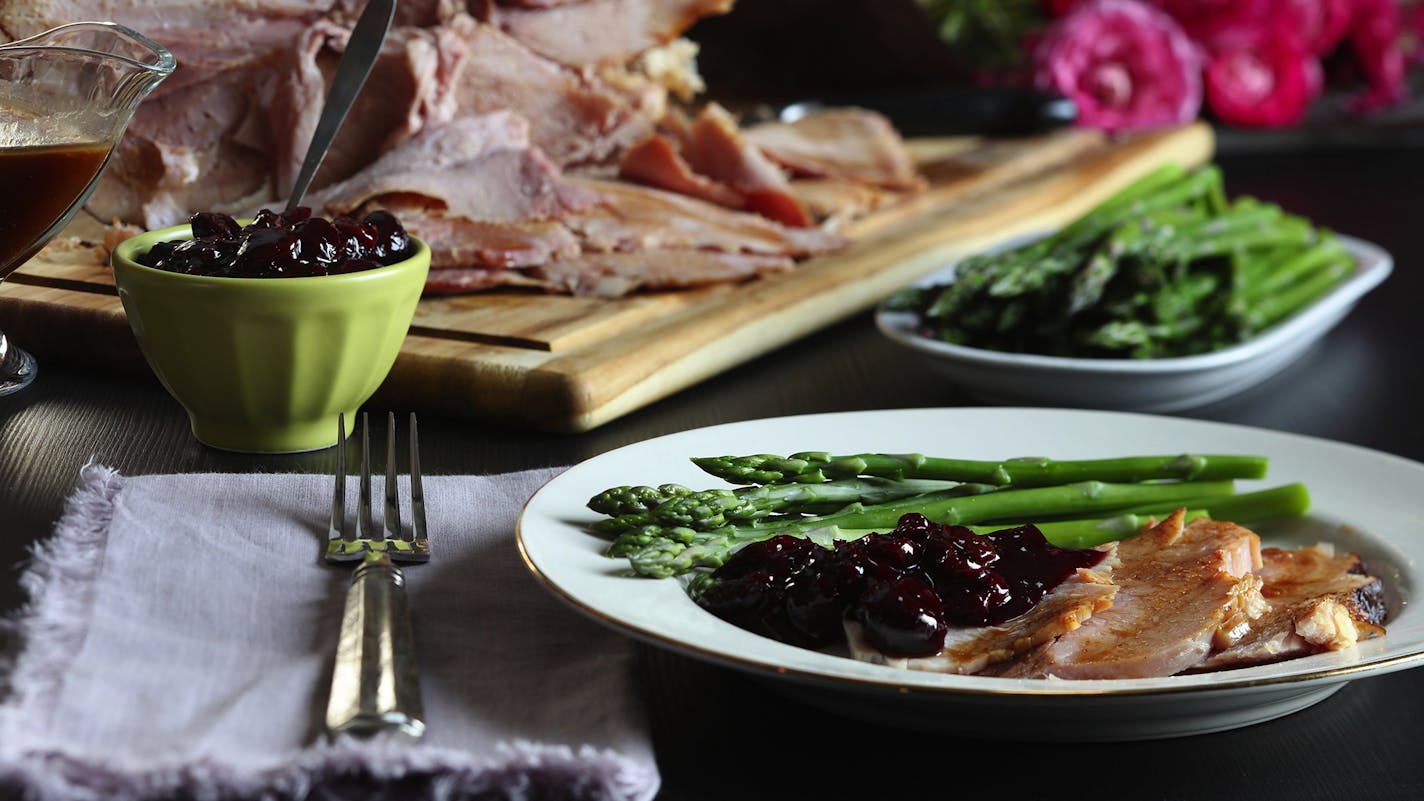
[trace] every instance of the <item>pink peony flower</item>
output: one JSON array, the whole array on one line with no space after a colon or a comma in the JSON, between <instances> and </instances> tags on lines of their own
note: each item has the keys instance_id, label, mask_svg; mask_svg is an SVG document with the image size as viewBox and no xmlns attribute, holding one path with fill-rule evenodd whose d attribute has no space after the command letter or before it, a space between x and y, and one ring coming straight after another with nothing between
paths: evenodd
<instances>
[{"instance_id":1,"label":"pink peony flower","mask_svg":"<svg viewBox=\"0 0 1424 801\"><path fill-rule=\"evenodd\" d=\"M1309 51L1318 55L1326 54L1339 43L1351 20L1355 0L1149 0L1178 21L1192 39L1208 49L1227 47L1257 37L1262 29L1287 32L1302 41Z\"/></svg>"},{"instance_id":2,"label":"pink peony flower","mask_svg":"<svg viewBox=\"0 0 1424 801\"><path fill-rule=\"evenodd\" d=\"M1058 91L1073 100L1079 108L1079 124L1111 132L1179 124L1195 118L1202 104L1201 53L1172 18L1151 5L1130 0L1091 0L1051 24L1034 52L1035 82L1040 88Z\"/></svg>"},{"instance_id":3,"label":"pink peony flower","mask_svg":"<svg viewBox=\"0 0 1424 801\"><path fill-rule=\"evenodd\" d=\"M1356 5L1355 0L1287 0L1281 10L1289 25L1293 27L1309 51L1320 56L1330 53L1341 41L1350 25Z\"/></svg>"},{"instance_id":4,"label":"pink peony flower","mask_svg":"<svg viewBox=\"0 0 1424 801\"><path fill-rule=\"evenodd\" d=\"M1393 0L1355 0L1355 13L1347 37L1368 83L1367 91L1351 100L1350 109L1356 113L1366 113L1396 104L1406 96L1404 53L1400 45L1401 19L1397 3Z\"/></svg>"},{"instance_id":5,"label":"pink peony flower","mask_svg":"<svg viewBox=\"0 0 1424 801\"><path fill-rule=\"evenodd\" d=\"M1222 37L1230 37L1241 31L1259 28L1264 21L1279 13L1283 4L1277 0L1149 0L1175 19L1192 40L1207 48L1217 45Z\"/></svg>"},{"instance_id":6,"label":"pink peony flower","mask_svg":"<svg viewBox=\"0 0 1424 801\"><path fill-rule=\"evenodd\" d=\"M1299 37L1282 32L1263 29L1252 35L1232 37L1211 53L1206 72L1206 93L1208 106L1223 122L1243 127L1283 127L1299 122L1311 102L1320 94L1323 82L1320 62Z\"/></svg>"}]
</instances>

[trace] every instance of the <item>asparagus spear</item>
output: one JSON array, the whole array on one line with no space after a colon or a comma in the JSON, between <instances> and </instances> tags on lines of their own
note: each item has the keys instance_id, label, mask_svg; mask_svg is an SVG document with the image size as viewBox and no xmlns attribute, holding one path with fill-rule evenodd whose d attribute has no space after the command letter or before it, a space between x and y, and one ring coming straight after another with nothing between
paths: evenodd
<instances>
[{"instance_id":1,"label":"asparagus spear","mask_svg":"<svg viewBox=\"0 0 1424 801\"><path fill-rule=\"evenodd\" d=\"M1304 514L1309 506L1309 494L1304 484L1295 483L1253 492L1199 499L1202 505L1199 509L1190 502L1142 507L1118 512L1109 517L1099 518L1056 520L1026 519L1019 522L1000 522L967 526L977 533L982 534L1032 522L1049 542L1059 547L1086 548L1134 536L1152 521L1159 520L1179 508L1187 508L1186 521L1205 517L1247 524ZM831 526L807 532L822 542L856 539L880 529Z\"/></svg>"},{"instance_id":2,"label":"asparagus spear","mask_svg":"<svg viewBox=\"0 0 1424 801\"><path fill-rule=\"evenodd\" d=\"M955 495L953 490L868 506L854 505L840 512L765 525L728 526L702 533L683 527L660 528L652 525L619 537L609 555L626 555L635 573L659 578L682 574L700 567L716 568L743 545L782 534L805 536L808 532L832 526L843 528L892 528L903 514L917 512L937 522L965 525L1000 519L1025 519L1039 514L1083 517L1093 513L1114 511L1145 504L1160 505L1177 503L1188 498L1218 497L1233 494L1234 486L1230 480L1124 484L1088 481L1043 487L1001 490L979 494Z\"/></svg>"},{"instance_id":3,"label":"asparagus spear","mask_svg":"<svg viewBox=\"0 0 1424 801\"><path fill-rule=\"evenodd\" d=\"M592 511L610 515L644 513L674 497L690 494L694 491L682 485L667 483L657 487L643 486L620 486L611 488L591 498L587 505Z\"/></svg>"},{"instance_id":4,"label":"asparagus spear","mask_svg":"<svg viewBox=\"0 0 1424 801\"><path fill-rule=\"evenodd\" d=\"M742 487L735 489L714 489L669 495L660 503L651 502L653 496L645 496L650 502L646 511L616 515L595 523L592 528L600 534L615 534L653 524L668 526L685 526L698 530L709 530L733 523L744 523L763 519L775 514L819 514L836 510L852 503L875 504L906 497L953 489L963 482L922 479L897 479L869 477L845 479L815 484L800 483ZM614 488L596 496L595 500L626 488Z\"/></svg>"},{"instance_id":5,"label":"asparagus spear","mask_svg":"<svg viewBox=\"0 0 1424 801\"><path fill-rule=\"evenodd\" d=\"M1168 504L1150 504L1121 511L1109 518L1069 520L1024 520L1034 523L1051 543L1060 547L1092 547L1134 535L1152 519L1161 519L1178 508L1188 508L1187 520L1203 517L1246 524L1301 515L1310 507L1309 492L1303 483L1293 483L1262 490L1225 496L1190 499ZM976 530L988 531L1007 527L1000 523L990 526L976 526Z\"/></svg>"},{"instance_id":6,"label":"asparagus spear","mask_svg":"<svg viewBox=\"0 0 1424 801\"><path fill-rule=\"evenodd\" d=\"M1114 482L1134 482L1161 479L1187 479L1202 480L1260 478L1266 474L1268 458L1251 455L1157 455L1088 460L1057 460L1033 457L994 461L981 461L931 457L913 453L905 454L868 453L842 456L807 451L784 457L767 454L692 458L693 463L710 474L738 484L814 483L858 476L875 476L897 479L931 479L1008 486L1041 486L1091 480Z\"/></svg>"}]
</instances>

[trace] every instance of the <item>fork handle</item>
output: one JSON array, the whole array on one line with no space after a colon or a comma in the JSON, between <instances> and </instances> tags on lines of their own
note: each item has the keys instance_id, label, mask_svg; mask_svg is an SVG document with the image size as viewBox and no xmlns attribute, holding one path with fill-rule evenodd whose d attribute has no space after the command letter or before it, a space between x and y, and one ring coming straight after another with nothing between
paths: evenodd
<instances>
[{"instance_id":1,"label":"fork handle","mask_svg":"<svg viewBox=\"0 0 1424 801\"><path fill-rule=\"evenodd\" d=\"M425 728L403 573L385 553L371 553L355 570L347 594L334 666L326 723L329 731L367 736L390 730L415 740L422 736Z\"/></svg>"}]
</instances>

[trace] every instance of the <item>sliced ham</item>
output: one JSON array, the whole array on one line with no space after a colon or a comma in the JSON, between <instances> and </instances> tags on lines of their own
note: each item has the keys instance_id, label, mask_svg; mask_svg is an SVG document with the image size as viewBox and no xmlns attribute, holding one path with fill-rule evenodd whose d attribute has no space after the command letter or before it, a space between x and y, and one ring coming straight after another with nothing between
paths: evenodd
<instances>
[{"instance_id":1,"label":"sliced ham","mask_svg":"<svg viewBox=\"0 0 1424 801\"><path fill-rule=\"evenodd\" d=\"M788 257L776 255L690 250L663 250L640 253L587 253L573 258L554 260L533 267L528 272L573 295L617 297L639 290L682 289L716 284L735 283L759 276L788 271L794 268L795 262Z\"/></svg>"},{"instance_id":2,"label":"sliced ham","mask_svg":"<svg viewBox=\"0 0 1424 801\"><path fill-rule=\"evenodd\" d=\"M792 179L790 186L792 193L818 224L831 230L837 230L847 223L865 216L879 209L890 206L904 198L905 193L843 179L827 178Z\"/></svg>"},{"instance_id":3,"label":"sliced ham","mask_svg":"<svg viewBox=\"0 0 1424 801\"><path fill-rule=\"evenodd\" d=\"M179 66L140 106L87 207L96 217L141 224L148 229L174 224L199 209L237 210L250 201L260 201L276 195L270 150L274 136L264 98L274 77L281 75L285 56L304 31L321 18L322 9L300 0L252 0L234 5L172 0L100 3L95 0L9 0L0 4L0 38L29 36L82 18L111 20L138 30L168 48Z\"/></svg>"},{"instance_id":4,"label":"sliced ham","mask_svg":"<svg viewBox=\"0 0 1424 801\"><path fill-rule=\"evenodd\" d=\"M410 231L427 243L432 253L431 270L435 272L450 268L475 268L485 270L506 270L543 264L554 260L572 258L580 254L579 243L572 233L560 223L548 221L513 223L493 223L448 216L441 210L407 203L413 199L418 205L419 199L396 198L381 205L397 216Z\"/></svg>"},{"instance_id":5,"label":"sliced ham","mask_svg":"<svg viewBox=\"0 0 1424 801\"><path fill-rule=\"evenodd\" d=\"M430 296L468 294L499 288L535 289L541 291L553 291L554 287L547 282L527 275L519 270L475 267L457 267L430 271L425 288L425 295Z\"/></svg>"},{"instance_id":6,"label":"sliced ham","mask_svg":"<svg viewBox=\"0 0 1424 801\"><path fill-rule=\"evenodd\" d=\"M728 208L741 209L745 203L743 195L729 187L696 173L678 151L672 140L660 133L638 142L625 153L619 167L619 178L664 189L691 197L699 198Z\"/></svg>"},{"instance_id":7,"label":"sliced ham","mask_svg":"<svg viewBox=\"0 0 1424 801\"><path fill-rule=\"evenodd\" d=\"M792 192L786 175L745 138L731 114L716 104L708 104L692 123L682 154L693 170L738 192L744 199L744 207L790 227L810 227L814 222Z\"/></svg>"},{"instance_id":8,"label":"sliced ham","mask_svg":"<svg viewBox=\"0 0 1424 801\"><path fill-rule=\"evenodd\" d=\"M621 253L588 254L544 262L524 270L466 267L431 270L426 286L426 295L460 294L502 287L531 288L579 296L620 297L639 290L680 289L742 281L759 276L794 269L794 261L784 257L700 251L665 251L649 254Z\"/></svg>"},{"instance_id":9,"label":"sliced ham","mask_svg":"<svg viewBox=\"0 0 1424 801\"><path fill-rule=\"evenodd\" d=\"M484 115L465 117L445 125L430 127L403 145L386 153L368 168L350 178L311 195L308 204L329 214L351 212L371 200L388 195L415 195L439 202L449 216L475 221L516 223L564 217L567 213L591 207L600 200L596 192L564 180L557 166L529 145L529 127L523 119L507 111Z\"/></svg>"},{"instance_id":10,"label":"sliced ham","mask_svg":"<svg viewBox=\"0 0 1424 801\"><path fill-rule=\"evenodd\" d=\"M190 85L179 91L148 99L115 150L110 166L86 206L97 217L138 223L151 230L184 221L196 209L237 210L247 203L265 201L272 193L270 162L252 129L265 113L243 82L216 79Z\"/></svg>"},{"instance_id":11,"label":"sliced ham","mask_svg":"<svg viewBox=\"0 0 1424 801\"><path fill-rule=\"evenodd\" d=\"M790 170L797 176L842 179L858 183L898 190L915 191L923 189L924 184L893 126L881 115L867 110L852 108L836 108L810 114L790 123L766 123L749 127L744 133L745 139L773 161Z\"/></svg>"},{"instance_id":12,"label":"sliced ham","mask_svg":"<svg viewBox=\"0 0 1424 801\"><path fill-rule=\"evenodd\" d=\"M1081 627L1062 636L997 674L1005 676L1081 679L1171 676L1200 662L1210 651L1228 646L1246 634L1251 622L1265 611L1266 603L1261 593L1262 580L1254 571L1262 565L1259 536L1232 523L1198 519L1184 526L1181 509L1163 522L1119 544L1120 564L1112 575L1118 590L1109 608L1097 613Z\"/></svg>"},{"instance_id":13,"label":"sliced ham","mask_svg":"<svg viewBox=\"0 0 1424 801\"><path fill-rule=\"evenodd\" d=\"M586 0L500 0L499 5L515 7L532 8L549 8L557 6L569 5L577 3L586 2Z\"/></svg>"},{"instance_id":14,"label":"sliced ham","mask_svg":"<svg viewBox=\"0 0 1424 801\"><path fill-rule=\"evenodd\" d=\"M740 280L786 269L795 261L845 247L847 239L817 228L785 172L745 137L727 111L712 105L684 125L667 103L670 90L686 100L702 88L693 63L697 46L679 37L697 18L730 10L732 0L412 0L401 4L371 74L305 199L325 215L388 207L433 248L433 292L521 285L546 291L602 294ZM103 18L130 25L172 49L180 69L141 105L87 209L100 217L152 229L180 222L199 209L243 215L285 199L302 161L335 68L364 3L360 0L207 2L203 0L13 0L0 4L0 36L25 36L74 19ZM870 195L819 216L831 226L882 198ZM674 192L609 180L622 162L627 176Z\"/></svg>"},{"instance_id":15,"label":"sliced ham","mask_svg":"<svg viewBox=\"0 0 1424 801\"><path fill-rule=\"evenodd\" d=\"M355 100L347 118L354 123L342 125L325 157L312 185L318 188L351 176L427 127L449 121L457 112L454 77L468 54L468 45L454 27L421 28L402 26L390 30L361 92ZM275 182L279 188L290 188L300 168L320 115L329 82L349 38L350 28L326 19L311 24L285 55L286 62L274 76L266 100L274 134L272 147Z\"/></svg>"},{"instance_id":16,"label":"sliced ham","mask_svg":"<svg viewBox=\"0 0 1424 801\"><path fill-rule=\"evenodd\" d=\"M673 40L700 18L729 11L734 0L584 0L580 2L560 2L556 0L534 0L530 2L500 4L490 15L491 20L507 33L541 55L564 64L579 67L623 65L643 51Z\"/></svg>"},{"instance_id":17,"label":"sliced ham","mask_svg":"<svg viewBox=\"0 0 1424 801\"><path fill-rule=\"evenodd\" d=\"M496 28L462 16L450 21L449 26L465 39L469 53L453 78L460 113L487 113L510 110L530 121L532 142L562 166L615 161L624 148L650 135L665 109L666 92L651 81L640 82L631 76L618 87L591 73L578 71L538 54Z\"/></svg>"},{"instance_id":18,"label":"sliced ham","mask_svg":"<svg viewBox=\"0 0 1424 801\"><path fill-rule=\"evenodd\" d=\"M791 229L753 214L732 211L686 196L623 183L566 177L528 141L528 125L510 112L464 117L445 125L428 128L353 177L312 194L307 202L327 215L356 212L377 204L390 210L432 247L432 293L445 293L516 284L575 294L617 295L638 289L679 288L734 281L791 268L794 258L837 249L846 241L817 229ZM501 270L524 270L525 281L492 274ZM449 268L474 268L475 272L452 276L433 275Z\"/></svg>"},{"instance_id":19,"label":"sliced ham","mask_svg":"<svg viewBox=\"0 0 1424 801\"><path fill-rule=\"evenodd\" d=\"M587 188L606 198L604 203L588 211L568 216L565 223L582 239L586 251L643 251L659 249L685 250L696 249L789 256L797 259L841 249L850 242L842 236L813 228L790 228L755 214L725 209L698 199L653 188L618 182L570 178L572 182Z\"/></svg>"},{"instance_id":20,"label":"sliced ham","mask_svg":"<svg viewBox=\"0 0 1424 801\"><path fill-rule=\"evenodd\" d=\"M180 0L105 1L97 0L6 0L0 4L0 39L5 33L18 39L32 36L58 26L80 20L100 19L125 25L162 44L174 54L179 68L150 95L155 99L236 69L269 64L273 55L291 47L301 31L324 14L322 6L305 0L245 0L239 3L221 3Z\"/></svg>"},{"instance_id":21,"label":"sliced ham","mask_svg":"<svg viewBox=\"0 0 1424 801\"><path fill-rule=\"evenodd\" d=\"M408 26L419 27L432 27L445 23L459 15L468 13L468 6L480 4L469 0L400 0L395 6L391 29ZM331 10L333 18L349 26L354 25L366 5L366 0L335 0Z\"/></svg>"},{"instance_id":22,"label":"sliced ham","mask_svg":"<svg viewBox=\"0 0 1424 801\"><path fill-rule=\"evenodd\" d=\"M1077 630L1098 613L1111 606L1118 589L1111 577L1118 564L1117 543L1110 543L1098 549L1106 552L1105 558L1092 568L1080 568L1046 595L1026 613L1000 625L981 627L954 627L948 631L942 651L932 656L908 658L888 656L873 648L865 639L858 623L848 620L845 627L851 653L857 659L914 670L958 674L980 673L993 666L1006 663L1069 632Z\"/></svg>"},{"instance_id":23,"label":"sliced ham","mask_svg":"<svg viewBox=\"0 0 1424 801\"><path fill-rule=\"evenodd\" d=\"M1386 611L1382 583L1378 578L1366 574L1358 555L1336 553L1328 544L1294 550L1262 549L1262 592L1269 608L1251 627L1251 631L1235 643L1191 667L1193 672L1268 663L1308 654L1354 647L1359 640L1381 635Z\"/></svg>"}]
</instances>

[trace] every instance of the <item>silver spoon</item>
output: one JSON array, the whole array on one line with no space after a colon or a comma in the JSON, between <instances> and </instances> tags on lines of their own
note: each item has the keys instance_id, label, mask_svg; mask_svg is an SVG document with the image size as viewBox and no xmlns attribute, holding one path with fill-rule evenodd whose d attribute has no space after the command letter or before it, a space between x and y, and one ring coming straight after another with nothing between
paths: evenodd
<instances>
[{"instance_id":1,"label":"silver spoon","mask_svg":"<svg viewBox=\"0 0 1424 801\"><path fill-rule=\"evenodd\" d=\"M300 171L294 183L286 208L289 212L298 207L355 98L364 84L379 53L393 17L396 0L369 0L355 26L339 63Z\"/></svg>"}]
</instances>

